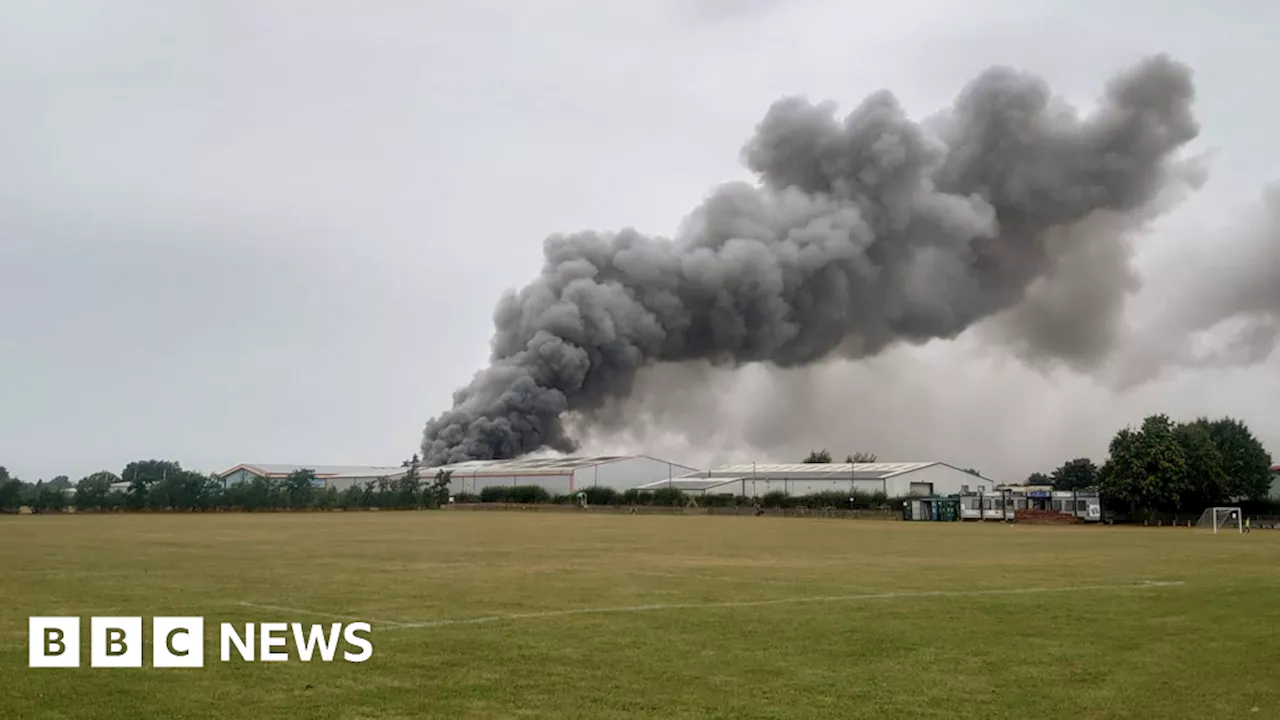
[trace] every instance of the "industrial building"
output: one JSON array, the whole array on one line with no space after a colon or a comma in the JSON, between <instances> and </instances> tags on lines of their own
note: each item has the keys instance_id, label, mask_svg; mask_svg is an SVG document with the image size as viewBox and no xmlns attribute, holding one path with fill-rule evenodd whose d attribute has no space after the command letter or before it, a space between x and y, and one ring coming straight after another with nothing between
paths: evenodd
<instances>
[{"instance_id":1,"label":"industrial building","mask_svg":"<svg viewBox=\"0 0 1280 720\"><path fill-rule=\"evenodd\" d=\"M672 487L691 494L719 495L726 494L750 497L759 497L774 491L796 496L827 492L883 493L891 497L950 495L993 488L994 482L943 462L916 462L908 463L876 462L860 463L741 464L723 466L666 480L661 479L639 486L639 490L654 490L664 487Z\"/></svg>"},{"instance_id":2,"label":"industrial building","mask_svg":"<svg viewBox=\"0 0 1280 720\"><path fill-rule=\"evenodd\" d=\"M321 465L255 464L245 464L237 465L217 475L225 487L251 481L256 477L282 480L298 470L312 470L317 478L313 484L317 488L334 488L341 491L354 485L375 482L382 478L397 479L406 472L406 468L398 466L343 466Z\"/></svg>"},{"instance_id":3,"label":"industrial building","mask_svg":"<svg viewBox=\"0 0 1280 720\"><path fill-rule=\"evenodd\" d=\"M659 480L664 481L696 472L695 468L643 455L619 456L566 456L535 458L529 457L507 460L474 460L420 470L422 478L430 480L440 469L451 473L450 491L456 493L478 494L487 486L540 486L553 495L565 495L594 486L611 488L620 492L644 484Z\"/></svg>"}]
</instances>

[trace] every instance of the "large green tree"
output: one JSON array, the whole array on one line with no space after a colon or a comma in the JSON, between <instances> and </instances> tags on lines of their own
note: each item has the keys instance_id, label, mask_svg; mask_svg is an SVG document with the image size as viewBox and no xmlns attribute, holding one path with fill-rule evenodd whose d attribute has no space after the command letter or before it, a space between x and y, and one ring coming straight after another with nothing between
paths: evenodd
<instances>
[{"instance_id":1,"label":"large green tree","mask_svg":"<svg viewBox=\"0 0 1280 720\"><path fill-rule=\"evenodd\" d=\"M1110 443L1110 457L1102 469L1101 490L1107 503L1136 510L1178 511L1191 497L1187 457L1175 434L1175 426L1168 416L1163 414L1146 417L1139 429L1125 428L1119 431Z\"/></svg>"},{"instance_id":2,"label":"large green tree","mask_svg":"<svg viewBox=\"0 0 1280 720\"><path fill-rule=\"evenodd\" d=\"M1196 422L1178 424L1174 430L1174 437L1181 449L1186 462L1186 481L1187 489L1183 499L1183 508L1194 509L1220 504L1227 494L1227 480L1220 450L1210 432L1207 424Z\"/></svg>"},{"instance_id":3,"label":"large green tree","mask_svg":"<svg viewBox=\"0 0 1280 720\"><path fill-rule=\"evenodd\" d=\"M1225 476L1224 499L1236 498L1263 499L1269 493L1271 456L1260 442L1252 433L1244 422L1228 417L1211 421L1201 417L1192 423L1206 428L1221 456L1222 469Z\"/></svg>"},{"instance_id":4,"label":"large green tree","mask_svg":"<svg viewBox=\"0 0 1280 720\"><path fill-rule=\"evenodd\" d=\"M1052 472L1049 480L1054 490L1069 491L1081 490L1094 487L1097 483L1098 468L1091 459L1082 457L1069 460Z\"/></svg>"}]
</instances>

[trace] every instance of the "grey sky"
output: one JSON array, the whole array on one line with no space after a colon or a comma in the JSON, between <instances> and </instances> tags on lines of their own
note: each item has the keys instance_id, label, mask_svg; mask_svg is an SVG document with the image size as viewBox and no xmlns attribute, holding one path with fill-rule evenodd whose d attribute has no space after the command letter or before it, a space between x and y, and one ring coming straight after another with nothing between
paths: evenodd
<instances>
[{"instance_id":1,"label":"grey sky","mask_svg":"<svg viewBox=\"0 0 1280 720\"><path fill-rule=\"evenodd\" d=\"M497 296L537 273L543 239L552 232L628 227L668 235L715 183L750 177L739 163L739 148L774 99L794 93L851 107L872 91L889 87L916 118L946 106L965 82L991 64L1006 64L1037 73L1072 101L1087 107L1110 75L1147 53L1165 51L1194 67L1202 132L1195 149L1213 151L1208 184L1137 249L1144 270L1208 240L1280 178L1280 144L1272 135L1278 105L1266 74L1280 59L1270 35L1280 11L1255 3L1169 4L1129 2L1017 3L664 2L164 3L7 3L0 17L0 464L26 479L120 468L131 459L162 456L208 472L242 461L393 464L416 450L423 426L486 361ZM1186 372L1119 397L1067 372L1039 374L970 333L956 343L891 353L864 364L814 368L764 382L752 371L697 384L682 406L630 408L651 419L675 412L705 416L724 430L692 442L647 431L639 438L599 438L592 447L644 451L695 464L724 459L789 459L809 446L872 450L886 459L944 459L1013 481L1078 454L1102 455L1111 431L1152 411L1243 416L1280 455L1280 356L1247 370ZM756 398L751 408L713 401L709 387ZM778 412L761 411L760 397L776 397Z\"/></svg>"}]
</instances>

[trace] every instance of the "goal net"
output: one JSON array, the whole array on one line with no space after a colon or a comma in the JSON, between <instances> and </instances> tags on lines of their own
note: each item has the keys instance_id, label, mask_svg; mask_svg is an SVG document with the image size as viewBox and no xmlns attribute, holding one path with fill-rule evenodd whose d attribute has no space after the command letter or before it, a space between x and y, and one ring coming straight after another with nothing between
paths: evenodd
<instances>
[{"instance_id":1,"label":"goal net","mask_svg":"<svg viewBox=\"0 0 1280 720\"><path fill-rule=\"evenodd\" d=\"M1207 530L1215 533L1222 532L1243 532L1243 515L1239 507L1213 507L1205 510L1195 525L1196 529Z\"/></svg>"}]
</instances>

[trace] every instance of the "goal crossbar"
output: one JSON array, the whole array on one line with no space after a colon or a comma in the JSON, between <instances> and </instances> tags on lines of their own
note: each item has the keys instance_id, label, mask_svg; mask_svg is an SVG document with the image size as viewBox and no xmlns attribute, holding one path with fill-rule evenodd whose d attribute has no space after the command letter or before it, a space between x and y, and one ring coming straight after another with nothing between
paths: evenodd
<instances>
[{"instance_id":1,"label":"goal crossbar","mask_svg":"<svg viewBox=\"0 0 1280 720\"><path fill-rule=\"evenodd\" d=\"M1198 529L1210 531L1214 533L1225 532L1243 532L1243 514L1240 507L1211 507L1204 511L1194 527Z\"/></svg>"}]
</instances>

